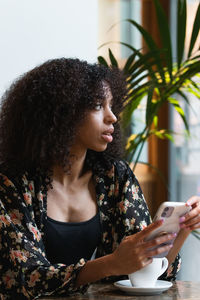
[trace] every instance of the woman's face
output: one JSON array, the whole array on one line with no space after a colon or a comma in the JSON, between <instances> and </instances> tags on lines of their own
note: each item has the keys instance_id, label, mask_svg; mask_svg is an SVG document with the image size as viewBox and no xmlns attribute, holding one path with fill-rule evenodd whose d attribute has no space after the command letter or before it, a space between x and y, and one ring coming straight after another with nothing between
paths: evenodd
<instances>
[{"instance_id":1,"label":"woman's face","mask_svg":"<svg viewBox=\"0 0 200 300\"><path fill-rule=\"evenodd\" d=\"M100 102L96 104L95 108L89 111L84 119L81 123L77 130L77 134L75 140L75 145L80 147L85 150L90 149L98 152L103 151L107 148L108 143L112 142L113 138L112 135L114 131L113 125L117 120L116 116L112 113L112 94L109 85L103 82L103 88L105 92L105 100Z\"/></svg>"}]
</instances>

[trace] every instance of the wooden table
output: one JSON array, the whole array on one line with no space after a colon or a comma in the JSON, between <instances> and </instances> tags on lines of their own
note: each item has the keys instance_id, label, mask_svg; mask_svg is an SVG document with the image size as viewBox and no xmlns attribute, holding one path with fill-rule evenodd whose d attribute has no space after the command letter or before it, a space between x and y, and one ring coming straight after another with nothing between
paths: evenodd
<instances>
[{"instance_id":1,"label":"wooden table","mask_svg":"<svg viewBox=\"0 0 200 300\"><path fill-rule=\"evenodd\" d=\"M158 295L148 296L137 296L129 295L119 290L111 284L92 284L85 295L78 294L71 296L65 297L59 298L61 297L51 297L39 298L42 300L52 299L57 300L115 300L200 300L200 282L176 281L170 289Z\"/></svg>"}]
</instances>

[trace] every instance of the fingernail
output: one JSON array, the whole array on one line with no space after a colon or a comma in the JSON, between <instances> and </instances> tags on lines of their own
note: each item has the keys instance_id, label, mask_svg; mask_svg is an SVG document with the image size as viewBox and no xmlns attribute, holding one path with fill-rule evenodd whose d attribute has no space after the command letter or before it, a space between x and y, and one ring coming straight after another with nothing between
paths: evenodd
<instances>
[{"instance_id":1,"label":"fingernail","mask_svg":"<svg viewBox=\"0 0 200 300\"><path fill-rule=\"evenodd\" d=\"M162 224L164 222L164 218L161 217L159 220Z\"/></svg>"},{"instance_id":2,"label":"fingernail","mask_svg":"<svg viewBox=\"0 0 200 300\"><path fill-rule=\"evenodd\" d=\"M185 217L180 217L179 220L180 224L181 223L185 221Z\"/></svg>"}]
</instances>

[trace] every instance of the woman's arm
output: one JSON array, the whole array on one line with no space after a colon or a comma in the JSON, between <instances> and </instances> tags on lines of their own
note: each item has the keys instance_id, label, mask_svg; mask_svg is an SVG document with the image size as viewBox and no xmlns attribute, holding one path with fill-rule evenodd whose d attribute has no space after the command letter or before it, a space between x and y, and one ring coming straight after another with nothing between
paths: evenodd
<instances>
[{"instance_id":1,"label":"woman's arm","mask_svg":"<svg viewBox=\"0 0 200 300\"><path fill-rule=\"evenodd\" d=\"M173 246L168 253L168 255L166 256L168 260L169 264L169 266L173 263L179 252L182 246L190 233L190 231L188 230L180 230L173 244Z\"/></svg>"},{"instance_id":2,"label":"woman's arm","mask_svg":"<svg viewBox=\"0 0 200 300\"><path fill-rule=\"evenodd\" d=\"M92 261L88 261L82 269L81 269L77 278L76 285L80 286L87 283L96 281L102 279L106 277L120 275L126 275L136 271L144 267L152 262L152 257L159 254L171 249L171 245L160 246L153 250L151 249L164 243L174 238L174 234L169 234L155 239L147 242L145 239L150 233L161 225L163 221L160 220L148 226L142 231L130 236L128 236L124 239L122 241L117 249L113 253L96 259Z\"/></svg>"},{"instance_id":3,"label":"woman's arm","mask_svg":"<svg viewBox=\"0 0 200 300\"><path fill-rule=\"evenodd\" d=\"M149 212L143 195L139 184L132 171L127 165L127 169L124 176L124 180L121 197L122 201L118 204L120 216L123 220L123 224L125 224L125 230L124 228L125 235L131 234L141 230L151 222ZM170 249L171 257L167 257L170 259L170 268L162 276L163 279L171 280L176 278L176 275L179 270L180 266L180 257L178 253L178 249L180 248L180 244L177 239L175 248ZM118 175L122 174L121 169Z\"/></svg>"},{"instance_id":4,"label":"woman's arm","mask_svg":"<svg viewBox=\"0 0 200 300\"><path fill-rule=\"evenodd\" d=\"M0 175L0 227L1 231L0 242L0 267L1 271L0 290L5 297L11 298L20 297L20 299L33 299L41 295L50 295L62 293L72 293L78 291L75 285L77 274L86 262L82 259L75 265L67 266L63 264L51 264L46 257L41 234L36 225L33 210L32 201L38 201L35 199L33 200L30 192L28 189L29 184L27 181L26 188L22 193L18 192L16 186L5 176Z\"/></svg>"}]
</instances>

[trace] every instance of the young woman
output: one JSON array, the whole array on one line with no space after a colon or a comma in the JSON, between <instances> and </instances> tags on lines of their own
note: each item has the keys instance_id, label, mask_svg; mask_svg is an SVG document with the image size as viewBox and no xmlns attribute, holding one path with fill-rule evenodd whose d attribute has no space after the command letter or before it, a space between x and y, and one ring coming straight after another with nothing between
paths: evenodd
<instances>
[{"instance_id":1,"label":"young woman","mask_svg":"<svg viewBox=\"0 0 200 300\"><path fill-rule=\"evenodd\" d=\"M121 275L129 274L151 263L153 255L168 251L169 270L162 276L168 280L175 279L179 266L178 251L191 230L200 227L199 206L199 197L193 197L187 202L194 208L182 221L182 228L177 237L172 233L146 243L145 239L153 230L161 225L162 221L151 224L149 213L140 187L128 164L120 159L120 131L118 121L127 92L124 78L120 71L86 63L78 60L62 58L48 61L19 78L3 96L0 118L0 226L1 230L0 241L0 294L3 299L32 299L46 295L61 295L85 291L88 284L105 278L115 280ZM163 246L162 244L175 238L174 245ZM156 251L151 249L157 245Z\"/></svg>"}]
</instances>

